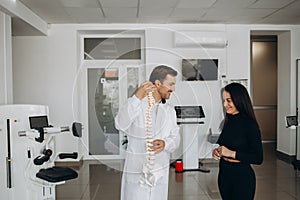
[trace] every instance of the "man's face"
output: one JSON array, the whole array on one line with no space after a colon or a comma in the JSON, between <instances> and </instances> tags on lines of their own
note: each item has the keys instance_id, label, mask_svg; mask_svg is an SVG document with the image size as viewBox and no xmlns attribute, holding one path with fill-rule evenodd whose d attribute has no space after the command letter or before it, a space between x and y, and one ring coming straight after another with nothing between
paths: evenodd
<instances>
[{"instance_id":1,"label":"man's face","mask_svg":"<svg viewBox=\"0 0 300 200\"><path fill-rule=\"evenodd\" d=\"M168 74L163 82L157 87L158 89L158 91L162 98L167 99L169 99L172 92L175 91L176 77L177 76L173 76Z\"/></svg>"}]
</instances>

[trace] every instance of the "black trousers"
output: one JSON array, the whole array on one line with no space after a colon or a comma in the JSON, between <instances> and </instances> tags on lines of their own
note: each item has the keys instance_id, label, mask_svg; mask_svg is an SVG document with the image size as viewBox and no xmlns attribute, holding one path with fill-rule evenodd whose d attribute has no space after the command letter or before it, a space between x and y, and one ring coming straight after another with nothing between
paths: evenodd
<instances>
[{"instance_id":1,"label":"black trousers","mask_svg":"<svg viewBox=\"0 0 300 200\"><path fill-rule=\"evenodd\" d=\"M220 166L218 178L218 184L220 193L223 200L252 200L254 199L256 184L256 179L255 174L252 168L249 164L231 163L221 160L220 162Z\"/></svg>"}]
</instances>

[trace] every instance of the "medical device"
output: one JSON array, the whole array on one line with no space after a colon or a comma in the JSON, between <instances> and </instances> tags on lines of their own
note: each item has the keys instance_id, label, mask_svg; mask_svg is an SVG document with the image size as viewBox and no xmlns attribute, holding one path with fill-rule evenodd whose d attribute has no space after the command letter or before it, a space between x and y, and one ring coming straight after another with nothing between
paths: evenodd
<instances>
[{"instance_id":1,"label":"medical device","mask_svg":"<svg viewBox=\"0 0 300 200\"><path fill-rule=\"evenodd\" d=\"M286 127L289 128L295 129L299 124L298 125L298 121L297 116L286 116Z\"/></svg>"},{"instance_id":2,"label":"medical device","mask_svg":"<svg viewBox=\"0 0 300 200\"><path fill-rule=\"evenodd\" d=\"M1 105L0 108L0 158L1 162L0 169L0 188L1 198L8 200L55 200L55 185L64 184L66 181L78 177L77 171L67 167L60 167L54 166L55 159L72 158L77 158L77 152L58 154L55 150L55 136L67 132L73 132L74 137L81 137L82 125L76 122L72 124L72 129L66 126L62 127L54 127L48 124L48 117L49 111L47 106L37 105Z\"/></svg>"},{"instance_id":3,"label":"medical device","mask_svg":"<svg viewBox=\"0 0 300 200\"><path fill-rule=\"evenodd\" d=\"M207 169L199 161L199 144L198 137L200 126L204 124L204 120L205 116L202 106L175 106L175 109L177 117L177 124L181 126L182 130L183 155L183 171L200 171L206 173L211 171Z\"/></svg>"},{"instance_id":4,"label":"medical device","mask_svg":"<svg viewBox=\"0 0 300 200\"><path fill-rule=\"evenodd\" d=\"M291 129L295 129L298 130L299 125L298 120L298 115L294 115L296 116L286 116L286 127ZM297 130L296 132L296 151L295 149L296 155L296 159L292 161L292 164L295 170L300 170L300 161L297 156L298 156L297 151L298 153L298 148L299 148L297 144L298 138L298 132Z\"/></svg>"}]
</instances>

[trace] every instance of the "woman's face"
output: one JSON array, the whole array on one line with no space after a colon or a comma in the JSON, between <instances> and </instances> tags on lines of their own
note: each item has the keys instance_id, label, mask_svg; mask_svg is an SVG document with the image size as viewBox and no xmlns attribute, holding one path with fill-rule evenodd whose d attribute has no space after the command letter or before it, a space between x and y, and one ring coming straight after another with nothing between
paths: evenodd
<instances>
[{"instance_id":1,"label":"woman's face","mask_svg":"<svg viewBox=\"0 0 300 200\"><path fill-rule=\"evenodd\" d=\"M235 106L231 98L231 96L229 92L225 91L223 93L224 106L226 110L227 113L233 115L239 113L239 112Z\"/></svg>"}]
</instances>

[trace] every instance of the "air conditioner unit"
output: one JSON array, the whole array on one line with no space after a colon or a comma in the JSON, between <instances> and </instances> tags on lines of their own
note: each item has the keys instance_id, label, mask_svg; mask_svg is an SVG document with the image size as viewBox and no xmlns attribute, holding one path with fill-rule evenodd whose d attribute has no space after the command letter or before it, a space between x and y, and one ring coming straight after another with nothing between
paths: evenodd
<instances>
[{"instance_id":1,"label":"air conditioner unit","mask_svg":"<svg viewBox=\"0 0 300 200\"><path fill-rule=\"evenodd\" d=\"M209 48L225 48L227 45L227 41L225 32L221 32L214 31L216 32L202 31L204 32L196 31L184 31L180 32L174 32L174 41L175 47L188 47Z\"/></svg>"}]
</instances>

